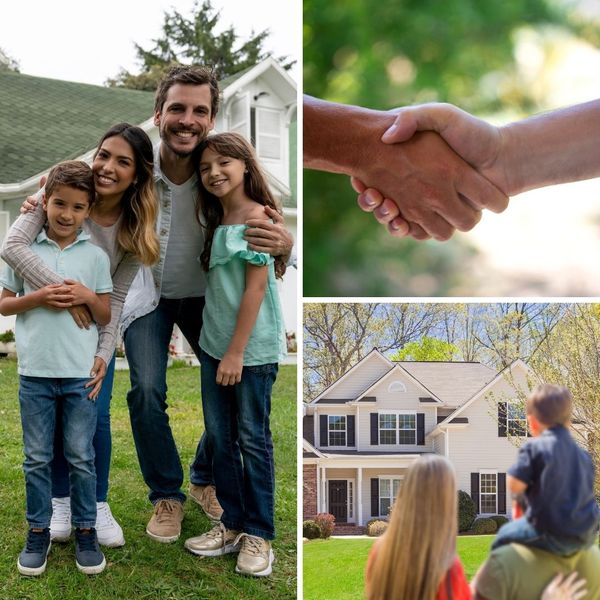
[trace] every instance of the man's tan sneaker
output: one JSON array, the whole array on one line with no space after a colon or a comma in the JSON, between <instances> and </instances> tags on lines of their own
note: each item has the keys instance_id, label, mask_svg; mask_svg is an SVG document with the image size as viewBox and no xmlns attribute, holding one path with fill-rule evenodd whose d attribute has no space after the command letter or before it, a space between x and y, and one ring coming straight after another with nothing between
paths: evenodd
<instances>
[{"instance_id":1,"label":"man's tan sneaker","mask_svg":"<svg viewBox=\"0 0 600 600\"><path fill-rule=\"evenodd\" d=\"M242 542L236 565L235 572L242 574L260 577L270 575L272 571L272 565L275 560L270 541L264 539L260 537L242 533L237 538L236 543Z\"/></svg>"},{"instance_id":2,"label":"man's tan sneaker","mask_svg":"<svg viewBox=\"0 0 600 600\"><path fill-rule=\"evenodd\" d=\"M216 496L216 490L214 485L199 486L191 483L189 492L190 496L202 509L209 519L211 519L214 523L220 521L223 511L223 510Z\"/></svg>"},{"instance_id":3,"label":"man's tan sneaker","mask_svg":"<svg viewBox=\"0 0 600 600\"><path fill-rule=\"evenodd\" d=\"M168 499L161 499L154 506L154 512L147 526L146 533L154 540L164 543L168 543L176 541L179 537L181 532L181 523L183 519L183 507L182 503L176 500Z\"/></svg>"},{"instance_id":4,"label":"man's tan sneaker","mask_svg":"<svg viewBox=\"0 0 600 600\"><path fill-rule=\"evenodd\" d=\"M185 548L196 555L205 556L218 556L230 553L238 552L240 547L238 540L240 532L238 531L226 529L222 523L219 523L208 532L200 536L187 539L184 544Z\"/></svg>"}]
</instances>

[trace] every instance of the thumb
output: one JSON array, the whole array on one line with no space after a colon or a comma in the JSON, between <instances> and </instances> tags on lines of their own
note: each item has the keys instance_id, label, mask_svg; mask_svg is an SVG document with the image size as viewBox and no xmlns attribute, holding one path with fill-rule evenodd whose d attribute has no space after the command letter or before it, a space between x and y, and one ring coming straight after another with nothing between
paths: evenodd
<instances>
[{"instance_id":1,"label":"thumb","mask_svg":"<svg viewBox=\"0 0 600 600\"><path fill-rule=\"evenodd\" d=\"M419 124L418 113L414 112L412 108L402 108L398 113L395 120L382 136L381 141L388 144L400 143L408 140L414 135L417 130L421 130L424 128Z\"/></svg>"}]
</instances>

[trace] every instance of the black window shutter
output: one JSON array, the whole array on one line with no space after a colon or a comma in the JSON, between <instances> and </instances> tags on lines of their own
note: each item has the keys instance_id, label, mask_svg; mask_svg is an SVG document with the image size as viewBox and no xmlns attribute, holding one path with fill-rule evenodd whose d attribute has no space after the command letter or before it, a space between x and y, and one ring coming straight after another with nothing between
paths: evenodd
<instances>
[{"instance_id":1,"label":"black window shutter","mask_svg":"<svg viewBox=\"0 0 600 600\"><path fill-rule=\"evenodd\" d=\"M379 478L371 478L371 516L375 517L379 516Z\"/></svg>"},{"instance_id":2,"label":"black window shutter","mask_svg":"<svg viewBox=\"0 0 600 600\"><path fill-rule=\"evenodd\" d=\"M320 415L320 446L328 446L328 415Z\"/></svg>"},{"instance_id":3,"label":"black window shutter","mask_svg":"<svg viewBox=\"0 0 600 600\"><path fill-rule=\"evenodd\" d=\"M417 439L416 441L417 445L425 445L425 417L424 413L417 413L417 417L416 421L417 425L417 436L416 434Z\"/></svg>"},{"instance_id":4,"label":"black window shutter","mask_svg":"<svg viewBox=\"0 0 600 600\"><path fill-rule=\"evenodd\" d=\"M378 427L379 421L378 417L378 413L370 413L371 445L379 445Z\"/></svg>"},{"instance_id":5,"label":"black window shutter","mask_svg":"<svg viewBox=\"0 0 600 600\"><path fill-rule=\"evenodd\" d=\"M477 515L480 511L479 492L479 473L471 473L471 497L475 504Z\"/></svg>"},{"instance_id":6,"label":"black window shutter","mask_svg":"<svg viewBox=\"0 0 600 600\"><path fill-rule=\"evenodd\" d=\"M347 415L347 446L352 447L350 446L355 446L355 415Z\"/></svg>"},{"instance_id":7,"label":"black window shutter","mask_svg":"<svg viewBox=\"0 0 600 600\"><path fill-rule=\"evenodd\" d=\"M507 437L507 402L500 401L498 404L498 437Z\"/></svg>"},{"instance_id":8,"label":"black window shutter","mask_svg":"<svg viewBox=\"0 0 600 600\"><path fill-rule=\"evenodd\" d=\"M506 514L506 473L498 473L498 480L497 484L498 496L497 500L498 512L500 514Z\"/></svg>"}]
</instances>

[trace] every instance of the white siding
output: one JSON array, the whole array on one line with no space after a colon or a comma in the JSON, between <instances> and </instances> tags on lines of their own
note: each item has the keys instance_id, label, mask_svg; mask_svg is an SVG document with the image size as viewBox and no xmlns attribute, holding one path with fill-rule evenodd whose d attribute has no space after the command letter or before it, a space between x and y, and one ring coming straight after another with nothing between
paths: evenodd
<instances>
[{"instance_id":1,"label":"white siding","mask_svg":"<svg viewBox=\"0 0 600 600\"><path fill-rule=\"evenodd\" d=\"M321 445L320 434L320 415L333 415L337 416L342 415L354 415L356 411L355 408L344 405L326 407L322 407L317 405L318 407L315 413L314 423L315 423L315 438L317 448L322 448L325 452L330 452L339 449L347 450L347 446L339 447L341 446L327 446L323 448ZM356 422L355 420L355 436L357 435ZM346 435L347 433L347 427L346 429ZM349 447L354 448L355 446Z\"/></svg>"},{"instance_id":2,"label":"white siding","mask_svg":"<svg viewBox=\"0 0 600 600\"><path fill-rule=\"evenodd\" d=\"M404 476L407 469L381 468L376 469L363 469L362 478L362 502L363 506L362 515L362 523L358 523L363 526L372 518L371 511L371 478L377 478L380 476L387 476L400 478Z\"/></svg>"},{"instance_id":3,"label":"white siding","mask_svg":"<svg viewBox=\"0 0 600 600\"><path fill-rule=\"evenodd\" d=\"M336 385L330 390L324 394L323 398L339 398L354 399L384 375L391 368L389 364L373 353L347 377Z\"/></svg>"}]
</instances>

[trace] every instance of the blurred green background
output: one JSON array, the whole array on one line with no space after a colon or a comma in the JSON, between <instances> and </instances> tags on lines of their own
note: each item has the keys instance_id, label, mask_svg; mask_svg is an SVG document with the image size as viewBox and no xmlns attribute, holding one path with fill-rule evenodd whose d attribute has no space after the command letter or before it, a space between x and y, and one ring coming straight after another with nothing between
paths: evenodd
<instances>
[{"instance_id":1,"label":"blurred green background","mask_svg":"<svg viewBox=\"0 0 600 600\"><path fill-rule=\"evenodd\" d=\"M600 46L600 3L596 0L401 0L381 1L369 0L304 0L304 92L328 100L382 109L433 101L451 102L486 119L502 123L561 104L548 80L555 58L568 44L582 43L593 48ZM304 169L304 296L422 296L477 295L469 292L470 268L480 251L467 234L445 243L394 239L371 217L358 209L348 178ZM597 80L597 73L590 73L589 80Z\"/></svg>"}]
</instances>

